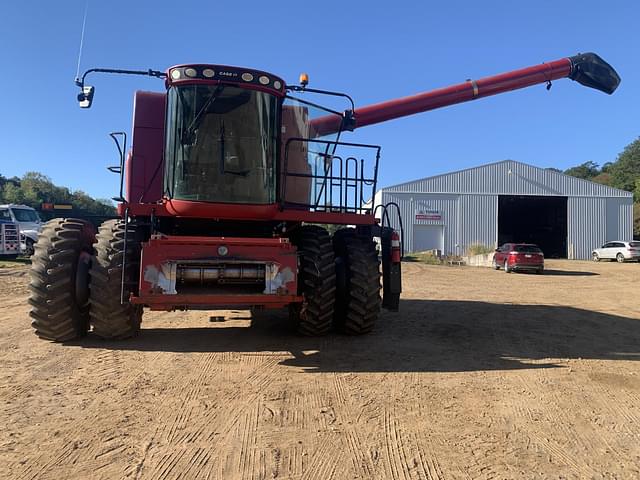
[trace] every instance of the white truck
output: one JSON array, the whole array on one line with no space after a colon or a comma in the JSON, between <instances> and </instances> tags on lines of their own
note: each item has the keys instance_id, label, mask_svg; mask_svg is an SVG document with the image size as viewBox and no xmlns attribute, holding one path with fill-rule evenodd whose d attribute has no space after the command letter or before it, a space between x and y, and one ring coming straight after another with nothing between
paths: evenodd
<instances>
[{"instance_id":1,"label":"white truck","mask_svg":"<svg viewBox=\"0 0 640 480\"><path fill-rule=\"evenodd\" d=\"M17 224L19 228L20 238L20 252L28 256L32 255L34 251L34 245L37 240L38 235L42 228L42 223L36 210L31 207L24 205L8 204L0 205L0 219Z\"/></svg>"},{"instance_id":2,"label":"white truck","mask_svg":"<svg viewBox=\"0 0 640 480\"><path fill-rule=\"evenodd\" d=\"M0 258L5 257L17 257L20 253L20 233L19 226L15 223L7 220L0 216Z\"/></svg>"}]
</instances>

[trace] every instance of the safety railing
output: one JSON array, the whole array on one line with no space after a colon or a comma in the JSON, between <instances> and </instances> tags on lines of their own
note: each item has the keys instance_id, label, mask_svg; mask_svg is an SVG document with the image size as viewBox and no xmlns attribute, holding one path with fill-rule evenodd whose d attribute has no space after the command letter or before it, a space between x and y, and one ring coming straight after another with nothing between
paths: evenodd
<instances>
[{"instance_id":1,"label":"safety railing","mask_svg":"<svg viewBox=\"0 0 640 480\"><path fill-rule=\"evenodd\" d=\"M301 138L291 138L286 141L283 170L280 180L280 198L282 207L297 207L314 211L363 214L372 212L373 198L376 188L381 147L372 145Z\"/></svg>"}]
</instances>

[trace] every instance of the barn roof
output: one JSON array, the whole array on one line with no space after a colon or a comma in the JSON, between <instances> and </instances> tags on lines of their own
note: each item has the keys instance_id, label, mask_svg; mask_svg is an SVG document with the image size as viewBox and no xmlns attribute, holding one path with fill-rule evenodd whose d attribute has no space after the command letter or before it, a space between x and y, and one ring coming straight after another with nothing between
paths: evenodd
<instances>
[{"instance_id":1,"label":"barn roof","mask_svg":"<svg viewBox=\"0 0 640 480\"><path fill-rule=\"evenodd\" d=\"M382 188L384 192L481 194L575 196L604 197L632 197L632 193L608 186L574 177L549 169L542 168L511 160L506 160L416 180Z\"/></svg>"}]
</instances>

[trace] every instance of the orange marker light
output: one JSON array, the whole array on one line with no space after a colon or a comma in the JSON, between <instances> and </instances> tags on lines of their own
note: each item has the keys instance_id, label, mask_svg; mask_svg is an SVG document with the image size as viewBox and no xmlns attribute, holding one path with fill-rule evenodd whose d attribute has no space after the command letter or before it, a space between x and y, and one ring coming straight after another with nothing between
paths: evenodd
<instances>
[{"instance_id":1,"label":"orange marker light","mask_svg":"<svg viewBox=\"0 0 640 480\"><path fill-rule=\"evenodd\" d=\"M305 73L301 73L299 77L299 81L302 86L305 87L308 85L309 81L309 79L308 74Z\"/></svg>"}]
</instances>

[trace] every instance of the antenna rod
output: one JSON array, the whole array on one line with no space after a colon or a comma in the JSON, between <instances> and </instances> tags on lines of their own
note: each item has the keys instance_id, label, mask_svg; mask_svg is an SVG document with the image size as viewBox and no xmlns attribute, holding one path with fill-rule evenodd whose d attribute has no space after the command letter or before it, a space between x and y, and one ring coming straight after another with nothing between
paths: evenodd
<instances>
[{"instance_id":1,"label":"antenna rod","mask_svg":"<svg viewBox=\"0 0 640 480\"><path fill-rule=\"evenodd\" d=\"M81 61L81 57L83 48L83 44L85 32L85 28L87 16L88 8L88 0L87 0L85 6L84 16L83 19L81 35L79 50L78 59L77 65L76 80L79 78Z\"/></svg>"}]
</instances>

